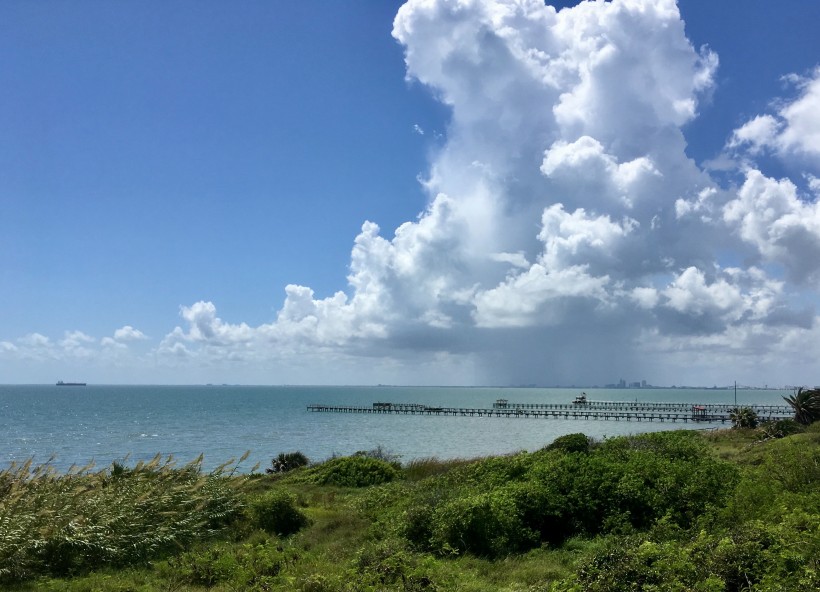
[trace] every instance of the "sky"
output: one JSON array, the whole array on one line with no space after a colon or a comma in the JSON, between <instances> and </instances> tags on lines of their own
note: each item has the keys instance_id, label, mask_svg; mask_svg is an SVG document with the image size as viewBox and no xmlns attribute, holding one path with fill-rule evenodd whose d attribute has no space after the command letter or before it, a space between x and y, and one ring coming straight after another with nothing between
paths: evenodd
<instances>
[{"instance_id":1,"label":"sky","mask_svg":"<svg viewBox=\"0 0 820 592\"><path fill-rule=\"evenodd\" d=\"M675 0L564 1L553 6L538 0L433 0L338 2L137 2L0 2L0 383L201 384L604 385L622 379L660 385L814 385L820 381L820 3Z\"/></svg>"}]
</instances>

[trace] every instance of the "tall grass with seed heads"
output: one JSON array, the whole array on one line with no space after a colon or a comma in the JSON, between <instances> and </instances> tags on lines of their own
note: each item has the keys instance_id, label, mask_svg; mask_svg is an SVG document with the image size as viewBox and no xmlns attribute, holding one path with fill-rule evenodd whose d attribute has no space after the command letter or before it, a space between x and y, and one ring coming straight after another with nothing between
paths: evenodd
<instances>
[{"instance_id":1,"label":"tall grass with seed heads","mask_svg":"<svg viewBox=\"0 0 820 592\"><path fill-rule=\"evenodd\" d=\"M141 563L184 547L192 541L210 537L224 528L240 515L242 510L236 479L230 479L236 466L224 465L207 475L201 472L202 457L179 468L171 457L158 457L129 467L116 463L107 469L95 471L91 465L59 473L48 464L36 465L30 460L22 464L13 463L0 473L0 581L22 580L40 575L71 575L104 565L119 566Z\"/></svg>"}]
</instances>

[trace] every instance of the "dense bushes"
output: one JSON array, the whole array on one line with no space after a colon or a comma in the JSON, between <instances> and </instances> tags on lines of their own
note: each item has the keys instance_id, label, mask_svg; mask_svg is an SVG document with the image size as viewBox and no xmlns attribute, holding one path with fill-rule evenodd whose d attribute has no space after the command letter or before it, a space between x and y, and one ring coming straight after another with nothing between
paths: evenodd
<instances>
[{"instance_id":1,"label":"dense bushes","mask_svg":"<svg viewBox=\"0 0 820 592\"><path fill-rule=\"evenodd\" d=\"M532 547L537 541L537 535L524 522L514 496L507 489L499 489L486 493L477 493L455 497L437 508L433 516L429 545L440 552L463 551L485 556L495 556Z\"/></svg>"},{"instance_id":2,"label":"dense bushes","mask_svg":"<svg viewBox=\"0 0 820 592\"><path fill-rule=\"evenodd\" d=\"M547 450L560 450L566 452L580 452L584 453L588 452L592 444L591 440L584 433L572 433L556 438L551 444L546 447Z\"/></svg>"},{"instance_id":3,"label":"dense bushes","mask_svg":"<svg viewBox=\"0 0 820 592\"><path fill-rule=\"evenodd\" d=\"M282 536L286 536L295 533L308 523L307 516L296 507L296 497L283 490L272 490L251 500L248 506L248 512L253 526L262 530Z\"/></svg>"},{"instance_id":4,"label":"dense bushes","mask_svg":"<svg viewBox=\"0 0 820 592\"><path fill-rule=\"evenodd\" d=\"M304 475L303 479L321 485L333 485L343 487L364 487L386 483L396 479L399 475L398 469L387 461L360 455L355 456L334 458L312 468Z\"/></svg>"},{"instance_id":5,"label":"dense bushes","mask_svg":"<svg viewBox=\"0 0 820 592\"><path fill-rule=\"evenodd\" d=\"M307 456L299 451L285 453L279 453L271 462L271 467L266 469L266 473L272 474L288 472L295 469L307 466L310 462Z\"/></svg>"},{"instance_id":6,"label":"dense bushes","mask_svg":"<svg viewBox=\"0 0 820 592\"><path fill-rule=\"evenodd\" d=\"M760 440L775 439L783 438L792 435L802 432L804 428L793 419L780 419L776 420L764 422L759 426L758 431L760 435Z\"/></svg>"},{"instance_id":7,"label":"dense bushes","mask_svg":"<svg viewBox=\"0 0 820 592\"><path fill-rule=\"evenodd\" d=\"M554 592L605 592L666 590L786 592L813 592L820 589L820 441L817 434L807 433L766 443L764 450L746 449L750 456L748 463L739 470L740 478L710 510L692 521L689 529L676 528L666 519L659 520L650 530L624 537L610 537L603 546L585 559L575 575L544 589Z\"/></svg>"},{"instance_id":8,"label":"dense bushes","mask_svg":"<svg viewBox=\"0 0 820 592\"><path fill-rule=\"evenodd\" d=\"M623 592L664 590L725 591L738 592L748 590L763 592L814 592L820 588L820 546L817 534L820 529L820 518L803 514L779 525L755 521L738 525L730 529L707 532L703 530L678 538L668 538L651 533L637 536L612 538L602 548L583 561L576 574L548 588L553 592Z\"/></svg>"},{"instance_id":9,"label":"dense bushes","mask_svg":"<svg viewBox=\"0 0 820 592\"><path fill-rule=\"evenodd\" d=\"M433 579L427 572L429 561L420 560L400 540L389 539L375 543L368 544L358 552L353 562L353 567L346 579L355 584L346 590L364 591L401 590L405 592L435 592L438 588Z\"/></svg>"},{"instance_id":10,"label":"dense bushes","mask_svg":"<svg viewBox=\"0 0 820 592\"><path fill-rule=\"evenodd\" d=\"M758 414L750 407L735 407L730 412L730 419L732 423L732 427L736 429L753 429L758 427L759 421Z\"/></svg>"},{"instance_id":11,"label":"dense bushes","mask_svg":"<svg viewBox=\"0 0 820 592\"><path fill-rule=\"evenodd\" d=\"M482 460L441 477L435 477L408 490L402 512L388 512L382 517L386 522L398 521L398 531L419 548L441 553L468 552L486 556L498 556L534 547L543 542L557 544L571 536L607 533L625 533L648 528L661 518L685 528L711 507L727 498L738 478L737 471L729 464L713 459L697 434L686 432L667 432L610 440L591 448L575 436L536 453Z\"/></svg>"},{"instance_id":12,"label":"dense bushes","mask_svg":"<svg viewBox=\"0 0 820 592\"><path fill-rule=\"evenodd\" d=\"M290 563L295 559L294 553L285 549L270 539L238 545L220 543L185 552L159 565L157 569L179 588L183 584L210 587L222 584L236 590L270 590L276 576Z\"/></svg>"}]
</instances>

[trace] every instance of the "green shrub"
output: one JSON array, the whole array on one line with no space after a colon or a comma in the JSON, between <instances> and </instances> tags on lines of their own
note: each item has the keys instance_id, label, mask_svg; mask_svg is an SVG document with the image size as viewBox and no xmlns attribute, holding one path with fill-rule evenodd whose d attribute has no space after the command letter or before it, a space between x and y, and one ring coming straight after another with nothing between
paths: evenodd
<instances>
[{"instance_id":1,"label":"green shrub","mask_svg":"<svg viewBox=\"0 0 820 592\"><path fill-rule=\"evenodd\" d=\"M632 526L641 529L651 526L656 520L668 515L675 525L686 527L712 506L724 504L740 477L736 467L712 457L696 433L682 431L647 434L625 439L628 447L623 451L617 442L612 442L613 447L604 446L601 454L590 455L590 460L594 459L601 464L591 472L600 471L607 475L608 480L597 485L601 494L593 509L603 510L604 514L623 514ZM586 475L594 482L603 479L582 470L578 475ZM581 482L580 487L590 495L595 493Z\"/></svg>"},{"instance_id":2,"label":"green shrub","mask_svg":"<svg viewBox=\"0 0 820 592\"><path fill-rule=\"evenodd\" d=\"M778 420L763 422L759 428L761 439L779 439L802 432L805 428L793 419L780 419Z\"/></svg>"},{"instance_id":3,"label":"green shrub","mask_svg":"<svg viewBox=\"0 0 820 592\"><path fill-rule=\"evenodd\" d=\"M433 531L433 521L435 508L425 504L414 504L404 511L400 519L398 531L404 538L417 548L422 549L426 549L430 548Z\"/></svg>"},{"instance_id":4,"label":"green shrub","mask_svg":"<svg viewBox=\"0 0 820 592\"><path fill-rule=\"evenodd\" d=\"M359 456L377 459L388 463L398 470L401 469L401 456L389 451L381 445L379 445L375 448L370 450L364 450L355 452L353 456Z\"/></svg>"},{"instance_id":5,"label":"green shrub","mask_svg":"<svg viewBox=\"0 0 820 592\"><path fill-rule=\"evenodd\" d=\"M401 497L387 510L381 512L381 519L387 523L397 535L408 541L415 549L427 550L431 548L434 514L438 507L457 496L459 492L448 486L443 479L429 479L422 483L400 488L394 486L400 493Z\"/></svg>"},{"instance_id":6,"label":"green shrub","mask_svg":"<svg viewBox=\"0 0 820 592\"><path fill-rule=\"evenodd\" d=\"M488 493L475 494L454 499L437 508L432 519L432 531L431 542L434 549L440 553L457 552L469 552L480 556L495 557L530 548L537 542L537 534L523 523L515 498L510 491L498 490Z\"/></svg>"},{"instance_id":7,"label":"green shrub","mask_svg":"<svg viewBox=\"0 0 820 592\"><path fill-rule=\"evenodd\" d=\"M306 466L310 463L308 457L299 451L285 453L279 453L276 458L272 459L270 467L266 469L266 473L270 474L283 473Z\"/></svg>"},{"instance_id":8,"label":"green shrub","mask_svg":"<svg viewBox=\"0 0 820 592\"><path fill-rule=\"evenodd\" d=\"M335 592L340 589L339 585L321 574L311 574L300 581L300 584L298 588L301 592Z\"/></svg>"},{"instance_id":9,"label":"green shrub","mask_svg":"<svg viewBox=\"0 0 820 592\"><path fill-rule=\"evenodd\" d=\"M403 471L404 478L411 481L419 481L431 477L443 475L453 470L472 462L464 459L443 460L433 457L414 459L404 466Z\"/></svg>"},{"instance_id":10,"label":"green shrub","mask_svg":"<svg viewBox=\"0 0 820 592\"><path fill-rule=\"evenodd\" d=\"M354 566L349 579L356 582L355 590L401 590L408 592L436 591L437 587L428 573L426 562L410 551L401 540L387 539L379 542L369 544L360 549L354 561Z\"/></svg>"},{"instance_id":11,"label":"green shrub","mask_svg":"<svg viewBox=\"0 0 820 592\"><path fill-rule=\"evenodd\" d=\"M180 579L188 583L196 585L213 586L221 582L238 579L241 567L236 557L231 551L230 545L219 544L199 550L187 552L172 559L169 563Z\"/></svg>"},{"instance_id":12,"label":"green shrub","mask_svg":"<svg viewBox=\"0 0 820 592\"><path fill-rule=\"evenodd\" d=\"M730 418L732 422L732 427L736 429L753 429L757 427L759 423L758 415L751 407L735 407L730 412Z\"/></svg>"},{"instance_id":13,"label":"green shrub","mask_svg":"<svg viewBox=\"0 0 820 592\"><path fill-rule=\"evenodd\" d=\"M528 481L509 485L504 489L514 502L517 511L524 525L537 535L536 541L541 541L553 544L558 544L573 533L566 512L567 505L565 496L549 483L537 481Z\"/></svg>"},{"instance_id":14,"label":"green shrub","mask_svg":"<svg viewBox=\"0 0 820 592\"><path fill-rule=\"evenodd\" d=\"M697 532L688 537L663 540L649 536L615 537L607 539L603 546L582 561L576 574L558 583L552 588L552 592L620 592L672 590L713 592L754 590L764 592L814 592L820 584L820 573L817 569L817 558L820 551L820 541L810 533L820 525L820 517L802 514L784 523L773 525L758 521L738 525L727 531L715 530Z\"/></svg>"},{"instance_id":15,"label":"green shrub","mask_svg":"<svg viewBox=\"0 0 820 592\"><path fill-rule=\"evenodd\" d=\"M688 528L713 507L725 503L739 478L737 469L728 463L715 459L697 434L667 432L630 437L614 438L583 453L568 453L560 448L481 460L455 469L444 475L429 478L406 490L400 513L385 511L380 514L385 522L398 524L396 532L417 547L443 553L449 550L492 556L528 549L543 543L558 544L572 536L592 536L604 533L627 533L649 529L662 518L672 527ZM574 437L563 442L581 442L581 438Z\"/></svg>"},{"instance_id":16,"label":"green shrub","mask_svg":"<svg viewBox=\"0 0 820 592\"><path fill-rule=\"evenodd\" d=\"M293 558L273 541L266 541L258 544L233 545L226 543L219 543L183 553L159 565L158 571L170 579L181 584L211 587L226 583L231 589L269 589L270 579L278 575Z\"/></svg>"},{"instance_id":17,"label":"green shrub","mask_svg":"<svg viewBox=\"0 0 820 592\"><path fill-rule=\"evenodd\" d=\"M585 453L589 452L592 442L584 433L572 433L557 438L545 448L548 450L559 450L570 453L574 452Z\"/></svg>"},{"instance_id":18,"label":"green shrub","mask_svg":"<svg viewBox=\"0 0 820 592\"><path fill-rule=\"evenodd\" d=\"M462 470L455 473L451 476L451 480L458 482L466 482L483 487L501 487L511 482L526 479L532 467L535 457L530 454L523 452L510 455L490 457L465 466Z\"/></svg>"},{"instance_id":19,"label":"green shrub","mask_svg":"<svg viewBox=\"0 0 820 592\"><path fill-rule=\"evenodd\" d=\"M601 453L614 459L618 458L625 459L636 452L651 453L670 460L693 461L698 461L708 455L708 450L705 442L698 433L686 430L650 433L606 439L599 448Z\"/></svg>"},{"instance_id":20,"label":"green shrub","mask_svg":"<svg viewBox=\"0 0 820 592\"><path fill-rule=\"evenodd\" d=\"M725 579L714 573L708 557L703 556L703 549L700 545L676 541L657 541L641 536L632 536L606 539L604 546L582 561L575 575L555 585L552 590L558 592L582 590L586 592L628 592L669 590L674 591L723 592L729 590L740 590L740 588L726 587Z\"/></svg>"},{"instance_id":21,"label":"green shrub","mask_svg":"<svg viewBox=\"0 0 820 592\"><path fill-rule=\"evenodd\" d=\"M276 489L255 498L249 503L248 510L252 525L257 528L282 536L286 536L295 533L308 524L308 517L296 507L296 497L285 491Z\"/></svg>"},{"instance_id":22,"label":"green shrub","mask_svg":"<svg viewBox=\"0 0 820 592\"><path fill-rule=\"evenodd\" d=\"M386 483L396 479L399 475L399 471L389 463L381 460L364 456L352 456L332 459L314 468L310 477L311 481L321 485L334 485L344 487L364 487Z\"/></svg>"},{"instance_id":23,"label":"green shrub","mask_svg":"<svg viewBox=\"0 0 820 592\"><path fill-rule=\"evenodd\" d=\"M772 442L766 451L759 475L759 480L773 480L783 491L799 493L810 493L820 491L820 446L808 444L803 434L793 437Z\"/></svg>"}]
</instances>

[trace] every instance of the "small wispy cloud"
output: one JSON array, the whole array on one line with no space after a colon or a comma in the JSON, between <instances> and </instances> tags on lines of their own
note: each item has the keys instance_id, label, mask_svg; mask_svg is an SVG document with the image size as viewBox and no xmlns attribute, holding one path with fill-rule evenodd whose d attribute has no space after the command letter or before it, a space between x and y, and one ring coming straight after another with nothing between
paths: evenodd
<instances>
[{"instance_id":1,"label":"small wispy cloud","mask_svg":"<svg viewBox=\"0 0 820 592\"><path fill-rule=\"evenodd\" d=\"M144 340L148 338L143 332L129 325L126 325L121 328L116 330L114 333L113 338L118 341L133 341Z\"/></svg>"}]
</instances>

